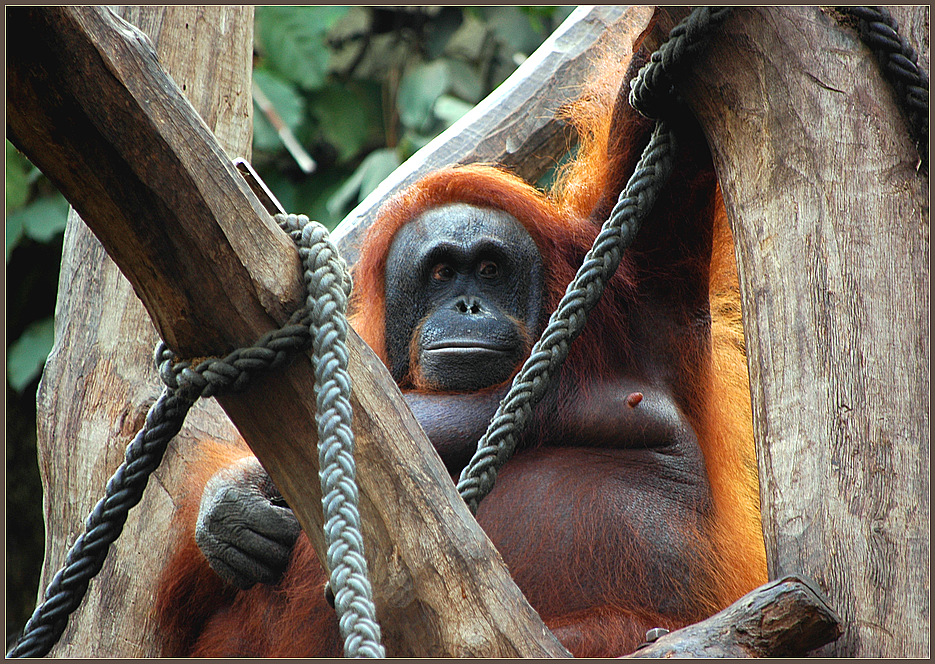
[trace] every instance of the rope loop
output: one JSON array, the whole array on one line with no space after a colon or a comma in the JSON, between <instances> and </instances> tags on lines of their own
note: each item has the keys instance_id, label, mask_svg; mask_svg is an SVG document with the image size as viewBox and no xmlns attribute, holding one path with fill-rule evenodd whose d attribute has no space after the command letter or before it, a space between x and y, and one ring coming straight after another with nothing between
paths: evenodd
<instances>
[{"instance_id":1,"label":"rope loop","mask_svg":"<svg viewBox=\"0 0 935 664\"><path fill-rule=\"evenodd\" d=\"M928 99L929 83L926 73L919 67L916 52L906 39L899 34L897 22L884 7L847 6L837 8L842 13L858 18L860 38L875 54L883 75L893 88L898 105L908 121L909 130L924 164L928 163L929 104Z\"/></svg>"},{"instance_id":2,"label":"rope loop","mask_svg":"<svg viewBox=\"0 0 935 664\"><path fill-rule=\"evenodd\" d=\"M671 30L667 41L651 55L650 59L630 82L631 87L629 101L636 110L649 119L660 119L683 107L676 87L677 80L691 65L693 59L704 49L713 31L730 13L730 7L698 7L685 19Z\"/></svg>"}]
</instances>

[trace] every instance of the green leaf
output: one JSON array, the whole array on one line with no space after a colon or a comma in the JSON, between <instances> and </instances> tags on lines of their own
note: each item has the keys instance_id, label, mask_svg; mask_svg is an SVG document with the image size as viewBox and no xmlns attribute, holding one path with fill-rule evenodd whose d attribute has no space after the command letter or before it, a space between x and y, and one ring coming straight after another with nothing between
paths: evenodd
<instances>
[{"instance_id":1,"label":"green leaf","mask_svg":"<svg viewBox=\"0 0 935 664\"><path fill-rule=\"evenodd\" d=\"M347 180L344 184L340 186L328 200L326 204L326 208L329 215L333 217L340 216L343 211L350 209L356 200L363 180L362 164Z\"/></svg>"},{"instance_id":2,"label":"green leaf","mask_svg":"<svg viewBox=\"0 0 935 664\"><path fill-rule=\"evenodd\" d=\"M346 180L352 175L352 171L338 167L332 167L315 173L298 181L293 181L288 177L275 170L261 171L260 175L288 212L304 214L331 229L341 220L341 216L335 217L326 208L327 201Z\"/></svg>"},{"instance_id":3,"label":"green leaf","mask_svg":"<svg viewBox=\"0 0 935 664\"><path fill-rule=\"evenodd\" d=\"M445 123L446 127L451 125L473 108L473 105L449 95L443 95L436 101L434 112L437 117Z\"/></svg>"},{"instance_id":4,"label":"green leaf","mask_svg":"<svg viewBox=\"0 0 935 664\"><path fill-rule=\"evenodd\" d=\"M257 68L254 72L254 81L273 106L287 127L295 132L304 120L305 114L305 101L292 84L269 70ZM277 131L257 106L254 115L254 128L253 145L256 150L267 152L277 152L284 148Z\"/></svg>"},{"instance_id":5,"label":"green leaf","mask_svg":"<svg viewBox=\"0 0 935 664\"><path fill-rule=\"evenodd\" d=\"M7 139L6 144L6 174L5 178L6 190L5 198L7 215L11 212L25 204L29 194L29 180L28 175L33 166Z\"/></svg>"},{"instance_id":6,"label":"green leaf","mask_svg":"<svg viewBox=\"0 0 935 664\"><path fill-rule=\"evenodd\" d=\"M288 213L297 213L302 211L296 205L296 184L288 177L280 171L274 168L267 170L258 170L261 178L266 184L279 202Z\"/></svg>"},{"instance_id":7,"label":"green leaf","mask_svg":"<svg viewBox=\"0 0 935 664\"><path fill-rule=\"evenodd\" d=\"M12 251L19 243L24 234L22 218L13 214L7 216L5 221L6 239L6 262L9 262Z\"/></svg>"},{"instance_id":8,"label":"green leaf","mask_svg":"<svg viewBox=\"0 0 935 664\"><path fill-rule=\"evenodd\" d=\"M554 7L555 11L551 17L554 28L555 29L570 16L577 7L573 5L563 5Z\"/></svg>"},{"instance_id":9,"label":"green leaf","mask_svg":"<svg viewBox=\"0 0 935 664\"><path fill-rule=\"evenodd\" d=\"M485 51L489 51L491 46L488 41L489 26L480 18L472 13L465 12L464 18L457 30L450 38L445 48L445 54L457 59L464 59L472 62L476 62L485 56Z\"/></svg>"},{"instance_id":10,"label":"green leaf","mask_svg":"<svg viewBox=\"0 0 935 664\"><path fill-rule=\"evenodd\" d=\"M429 136L410 130L406 130L400 139L397 150L402 160L408 159L419 150L432 141L435 135Z\"/></svg>"},{"instance_id":11,"label":"green leaf","mask_svg":"<svg viewBox=\"0 0 935 664\"><path fill-rule=\"evenodd\" d=\"M446 62L441 60L428 63L419 64L408 69L404 75L400 84L397 101L397 107L401 123L407 127L419 131L424 129L431 118L431 112L436 100L447 90L449 82L448 68Z\"/></svg>"},{"instance_id":12,"label":"green leaf","mask_svg":"<svg viewBox=\"0 0 935 664\"><path fill-rule=\"evenodd\" d=\"M264 6L256 8L256 28L258 40L273 69L281 75L307 90L317 89L325 82L331 52L326 43L327 32L333 24L348 13L349 7L343 6Z\"/></svg>"},{"instance_id":13,"label":"green leaf","mask_svg":"<svg viewBox=\"0 0 935 664\"><path fill-rule=\"evenodd\" d=\"M448 68L450 80L449 91L454 95L473 104L478 103L486 95L485 84L480 74L476 68L462 61L456 60L448 60Z\"/></svg>"},{"instance_id":14,"label":"green leaf","mask_svg":"<svg viewBox=\"0 0 935 664\"><path fill-rule=\"evenodd\" d=\"M438 15L433 19L430 30L426 31L425 38L425 52L427 59L432 60L436 59L442 55L451 39L461 26L463 19L463 12L457 7L447 6L442 8Z\"/></svg>"},{"instance_id":15,"label":"green leaf","mask_svg":"<svg viewBox=\"0 0 935 664\"><path fill-rule=\"evenodd\" d=\"M346 162L359 153L373 133L371 129L376 121L373 111L374 103L379 108L380 99L367 96L357 87L346 87L334 85L329 85L316 93L311 103L311 111L318 118L320 131L324 139L337 149L339 162Z\"/></svg>"},{"instance_id":16,"label":"green leaf","mask_svg":"<svg viewBox=\"0 0 935 664\"><path fill-rule=\"evenodd\" d=\"M533 27L525 14L517 6L489 6L482 9L489 25L496 37L505 47L504 55L512 60L513 56L518 53L524 56L528 56L540 45L542 38Z\"/></svg>"},{"instance_id":17,"label":"green leaf","mask_svg":"<svg viewBox=\"0 0 935 664\"><path fill-rule=\"evenodd\" d=\"M296 185L296 198L294 211L305 214L311 219L318 221L331 230L341 221L344 215L344 209L336 215L327 209L327 202L352 174L351 170L345 168L335 167L315 174Z\"/></svg>"},{"instance_id":18,"label":"green leaf","mask_svg":"<svg viewBox=\"0 0 935 664\"><path fill-rule=\"evenodd\" d=\"M7 375L9 385L19 393L29 384L39 375L52 347L54 339L54 317L50 317L31 324L15 342L8 348L7 357Z\"/></svg>"},{"instance_id":19,"label":"green leaf","mask_svg":"<svg viewBox=\"0 0 935 664\"><path fill-rule=\"evenodd\" d=\"M64 230L67 221L68 203L60 193L56 192L51 196L41 197L24 207L7 216L7 229L19 225L26 236L41 243L47 243Z\"/></svg>"},{"instance_id":20,"label":"green leaf","mask_svg":"<svg viewBox=\"0 0 935 664\"><path fill-rule=\"evenodd\" d=\"M549 30L549 27L553 20L558 14L559 7L553 6L522 6L517 8L527 19L532 29L539 33L543 33ZM556 25L563 19L564 20L564 16L554 24ZM574 9L573 5L570 9Z\"/></svg>"},{"instance_id":21,"label":"green leaf","mask_svg":"<svg viewBox=\"0 0 935 664\"><path fill-rule=\"evenodd\" d=\"M373 152L366 157L358 168L327 202L326 207L331 217L341 217L355 205L362 200L399 166L400 160L395 150L391 148L384 148Z\"/></svg>"},{"instance_id":22,"label":"green leaf","mask_svg":"<svg viewBox=\"0 0 935 664\"><path fill-rule=\"evenodd\" d=\"M368 156L362 166L367 165L361 185L358 200L360 202L382 183L401 163L396 150L388 148L386 149L376 150Z\"/></svg>"}]
</instances>

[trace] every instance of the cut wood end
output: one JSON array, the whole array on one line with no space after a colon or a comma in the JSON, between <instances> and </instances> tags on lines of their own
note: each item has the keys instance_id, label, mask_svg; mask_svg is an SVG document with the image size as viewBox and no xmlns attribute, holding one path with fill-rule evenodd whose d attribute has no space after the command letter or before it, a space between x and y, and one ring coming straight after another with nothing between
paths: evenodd
<instances>
[{"instance_id":1,"label":"cut wood end","mask_svg":"<svg viewBox=\"0 0 935 664\"><path fill-rule=\"evenodd\" d=\"M664 635L627 656L627 658L679 657L771 657L803 655L838 638L842 632L841 620L815 583L796 576L787 576L782 579L768 583L746 594L727 608L703 621Z\"/></svg>"}]
</instances>

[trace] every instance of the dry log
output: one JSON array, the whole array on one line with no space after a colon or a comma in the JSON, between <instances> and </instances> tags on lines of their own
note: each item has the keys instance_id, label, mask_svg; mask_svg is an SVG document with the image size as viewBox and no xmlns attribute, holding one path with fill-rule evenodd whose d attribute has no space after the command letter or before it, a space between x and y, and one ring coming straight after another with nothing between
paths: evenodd
<instances>
[{"instance_id":1,"label":"dry log","mask_svg":"<svg viewBox=\"0 0 935 664\"><path fill-rule=\"evenodd\" d=\"M633 658L711 657L723 658L744 657L776 657L799 656L836 639L841 633L840 620L822 593L813 584L794 576L788 576L783 579L766 584L748 593L725 609L705 620L662 636L626 657Z\"/></svg>"}]
</instances>

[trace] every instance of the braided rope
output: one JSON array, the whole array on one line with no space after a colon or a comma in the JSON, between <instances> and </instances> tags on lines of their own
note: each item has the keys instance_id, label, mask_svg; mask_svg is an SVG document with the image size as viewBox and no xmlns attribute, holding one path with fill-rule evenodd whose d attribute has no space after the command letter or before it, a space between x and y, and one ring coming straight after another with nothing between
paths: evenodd
<instances>
[{"instance_id":1,"label":"braided rope","mask_svg":"<svg viewBox=\"0 0 935 664\"><path fill-rule=\"evenodd\" d=\"M33 613L14 647L7 653L7 657L41 657L48 653L64 632L70 614L77 609L84 597L90 581L101 570L110 546L120 534L130 509L139 502L150 475L159 465L170 441L178 432L193 402L167 387L147 413L144 426L127 447L124 461L106 485L105 496L94 507L87 519L85 529L68 551L64 565L55 575L45 592L45 600Z\"/></svg>"},{"instance_id":2,"label":"braided rope","mask_svg":"<svg viewBox=\"0 0 935 664\"><path fill-rule=\"evenodd\" d=\"M351 429L350 378L347 371L348 363L346 306L351 287L350 277L325 228L302 215L277 215L277 220L299 246L306 283L315 284L316 297L309 295L306 306L309 311L317 409L316 418L327 559L330 575L329 584L335 595L335 604L346 657L385 657L363 550L354 457L354 437Z\"/></svg>"},{"instance_id":3,"label":"braided rope","mask_svg":"<svg viewBox=\"0 0 935 664\"><path fill-rule=\"evenodd\" d=\"M617 269L624 249L632 243L642 220L653 206L674 165L675 137L664 122L659 121L628 184L601 230L541 336L501 403L469 464L462 471L457 487L461 496L475 514L480 501L492 490L498 471L511 456L536 404L541 400L551 379L567 356L570 345L583 329L589 313L602 295L606 283Z\"/></svg>"},{"instance_id":4,"label":"braided rope","mask_svg":"<svg viewBox=\"0 0 935 664\"><path fill-rule=\"evenodd\" d=\"M898 32L898 23L884 7L839 7L840 12L859 18L859 33L862 41L875 53L883 75L894 89L898 103L908 122L911 135L924 162L928 162L928 132L929 126L928 81L925 72L919 68L917 56L911 45Z\"/></svg>"},{"instance_id":5,"label":"braided rope","mask_svg":"<svg viewBox=\"0 0 935 664\"><path fill-rule=\"evenodd\" d=\"M649 119L659 119L682 107L682 101L676 88L676 83L692 65L694 60L705 47L713 31L730 13L730 7L697 7L687 17L670 31L667 41L651 55L649 60L632 80L629 101L632 107Z\"/></svg>"},{"instance_id":6,"label":"braided rope","mask_svg":"<svg viewBox=\"0 0 935 664\"><path fill-rule=\"evenodd\" d=\"M343 261L329 240L324 227L302 215L276 215L276 219L299 247L307 293L306 305L295 312L284 327L265 334L251 347L238 349L221 359L207 359L193 369L187 360L179 361L163 342L157 346L154 360L166 387L148 413L144 426L127 448L126 459L107 484L104 498L97 504L86 522L86 529L68 552L65 564L47 588L44 601L34 612L16 645L7 653L9 657L40 657L48 653L64 632L69 615L81 604L91 579L101 570L109 548L121 532L129 510L139 503L151 473L158 467L172 438L178 433L191 406L199 398L242 390L255 372L276 369L310 346L315 364L320 467L330 583L337 591L336 607L347 656L385 657L375 613L359 529L351 424L350 383L347 373L346 322L344 315L351 284Z\"/></svg>"},{"instance_id":7,"label":"braided rope","mask_svg":"<svg viewBox=\"0 0 935 664\"><path fill-rule=\"evenodd\" d=\"M642 221L652 208L673 169L676 150L675 135L666 122L659 119L635 169L612 211L546 327L498 408L468 465L462 471L457 486L459 493L475 514L481 500L492 490L498 472L513 454L520 436L530 421L532 410L540 400L568 354L570 344L578 337L590 312L599 300L606 283L617 269L623 252L633 241ZM727 9L702 7L696 9L670 32L669 39L640 71L631 84L631 104L644 115L661 118L678 99L673 84L686 58L692 57L703 47L712 28L726 17Z\"/></svg>"}]
</instances>

